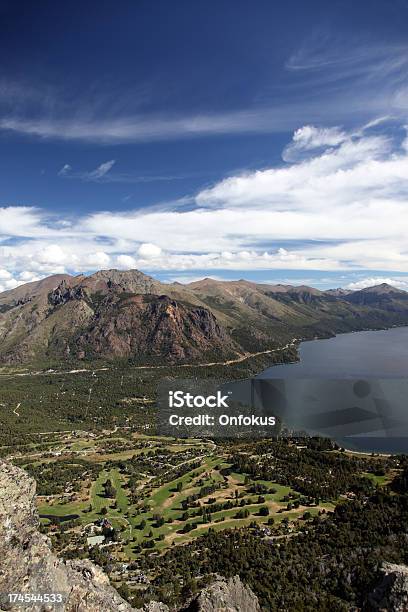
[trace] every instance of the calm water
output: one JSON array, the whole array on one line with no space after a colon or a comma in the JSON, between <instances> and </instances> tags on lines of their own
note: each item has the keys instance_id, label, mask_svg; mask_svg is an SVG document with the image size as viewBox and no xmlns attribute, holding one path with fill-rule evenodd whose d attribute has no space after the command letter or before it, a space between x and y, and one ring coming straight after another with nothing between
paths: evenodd
<instances>
[{"instance_id":1,"label":"calm water","mask_svg":"<svg viewBox=\"0 0 408 612\"><path fill-rule=\"evenodd\" d=\"M298 394L300 389L318 389L312 400L323 395L327 412L344 412L342 403L335 391L330 396L330 389L335 389L326 379L366 379L370 381L370 394L353 403L343 401L344 407L349 409L346 417L353 421L352 428L356 433L343 438L332 434L342 445L356 450L394 453L403 452L408 453L408 326L386 330L359 332L339 335L334 338L302 342L299 349L300 362L268 368L257 377L261 379L283 379L288 396ZM360 414L367 418L367 411L372 411L373 404L378 418L370 423L372 429L363 423L358 434ZM313 402L297 403L298 414L313 410ZM354 411L351 419L349 414ZM361 408L352 408L357 405Z\"/></svg>"},{"instance_id":2,"label":"calm water","mask_svg":"<svg viewBox=\"0 0 408 612\"><path fill-rule=\"evenodd\" d=\"M338 335L334 338L302 342L299 349L300 362L268 368L258 376L262 378L306 378L310 377L341 378L345 377L352 378L368 377L375 378L389 378L408 377L408 327L400 327L387 330L358 332Z\"/></svg>"}]
</instances>

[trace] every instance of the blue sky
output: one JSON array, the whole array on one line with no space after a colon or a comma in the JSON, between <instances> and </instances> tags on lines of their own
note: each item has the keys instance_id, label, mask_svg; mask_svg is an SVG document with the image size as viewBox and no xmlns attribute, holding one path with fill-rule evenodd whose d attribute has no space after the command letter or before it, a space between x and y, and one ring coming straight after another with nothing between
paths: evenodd
<instances>
[{"instance_id":1,"label":"blue sky","mask_svg":"<svg viewBox=\"0 0 408 612\"><path fill-rule=\"evenodd\" d=\"M137 268L163 279L187 281L206 276L311 284L321 287L348 286L357 287L385 280L408 288L408 141L406 132L408 103L408 2L404 0L376 0L319 2L161 1L44 2L4 1L0 3L0 144L1 166L0 211L0 290L57 272L88 273L100 268Z\"/></svg>"}]
</instances>

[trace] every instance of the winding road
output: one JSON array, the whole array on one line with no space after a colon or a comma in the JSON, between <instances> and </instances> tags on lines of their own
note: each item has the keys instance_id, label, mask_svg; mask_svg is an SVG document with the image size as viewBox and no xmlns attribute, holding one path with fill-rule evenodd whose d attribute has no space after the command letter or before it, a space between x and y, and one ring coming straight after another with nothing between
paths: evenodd
<instances>
[{"instance_id":1,"label":"winding road","mask_svg":"<svg viewBox=\"0 0 408 612\"><path fill-rule=\"evenodd\" d=\"M286 350L294 345L302 339L295 338L284 346L252 353L248 352L240 355L236 358L218 362L195 363L152 365L132 366L131 370L156 370L170 368L188 368L193 367L197 368L232 365L239 363L257 356L271 354ZM12 373L8 374L4 372L0 373L0 377L21 377L28 376L51 375L72 375L84 373L89 373L93 376L96 371L108 371L113 368L104 367L99 369L77 369L68 371L52 370L48 370L28 372Z\"/></svg>"}]
</instances>

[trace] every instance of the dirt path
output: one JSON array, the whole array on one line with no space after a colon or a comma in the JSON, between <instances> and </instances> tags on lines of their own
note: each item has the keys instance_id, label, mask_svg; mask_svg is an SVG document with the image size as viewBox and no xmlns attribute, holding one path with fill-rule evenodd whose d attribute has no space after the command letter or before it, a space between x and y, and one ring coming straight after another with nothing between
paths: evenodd
<instances>
[{"instance_id":1,"label":"dirt path","mask_svg":"<svg viewBox=\"0 0 408 612\"><path fill-rule=\"evenodd\" d=\"M177 368L196 367L206 367L219 366L230 365L240 363L253 357L261 355L270 354L288 349L289 347L294 346L299 339L295 338L290 342L285 345L285 346L252 353L245 353L236 358L220 362L213 362L193 364L176 364L171 367ZM163 369L170 366L164 365L158 365L156 366L135 366L134 370L135 369Z\"/></svg>"}]
</instances>

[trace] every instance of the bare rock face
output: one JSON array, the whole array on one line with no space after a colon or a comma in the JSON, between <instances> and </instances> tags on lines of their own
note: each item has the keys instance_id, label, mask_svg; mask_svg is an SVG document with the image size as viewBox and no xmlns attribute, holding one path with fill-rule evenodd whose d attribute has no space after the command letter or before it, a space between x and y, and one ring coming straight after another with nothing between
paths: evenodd
<instances>
[{"instance_id":1,"label":"bare rock face","mask_svg":"<svg viewBox=\"0 0 408 612\"><path fill-rule=\"evenodd\" d=\"M159 602L153 601L152 601L147 604L146 603L142 609L139 609L134 612L170 612L170 611L169 607L165 604Z\"/></svg>"},{"instance_id":2,"label":"bare rock face","mask_svg":"<svg viewBox=\"0 0 408 612\"><path fill-rule=\"evenodd\" d=\"M227 580L220 577L211 585L202 591L200 595L191 603L188 610L190 612L260 612L261 610L258 600L256 596L251 589L243 584L238 575Z\"/></svg>"},{"instance_id":3,"label":"bare rock face","mask_svg":"<svg viewBox=\"0 0 408 612\"><path fill-rule=\"evenodd\" d=\"M144 295L112 294L103 299L86 327L81 332L75 343L86 355L120 357L142 356L146 357L163 356L170 363L189 358L198 359L208 352L223 356L231 356L233 352L233 344L212 313L207 309L199 307L189 307L165 295Z\"/></svg>"},{"instance_id":4,"label":"bare rock face","mask_svg":"<svg viewBox=\"0 0 408 612\"><path fill-rule=\"evenodd\" d=\"M110 612L114 611L125 612L132 610L131 606L120 597L116 590L112 588L106 575L89 561L64 561L56 557L51 551L49 539L38 531L38 517L35 505L35 482L22 470L4 461L0 462L0 593L63 593L65 603L61 609L67 612ZM29 608L36 612L45 612L54 608L39 603ZM18 606L8 607L3 603L1 610L27 610L26 606Z\"/></svg>"},{"instance_id":5,"label":"bare rock face","mask_svg":"<svg viewBox=\"0 0 408 612\"><path fill-rule=\"evenodd\" d=\"M369 596L369 601L370 609L385 612L408 612L408 567L404 565L400 565L389 563L384 563L382 567L383 579Z\"/></svg>"}]
</instances>

